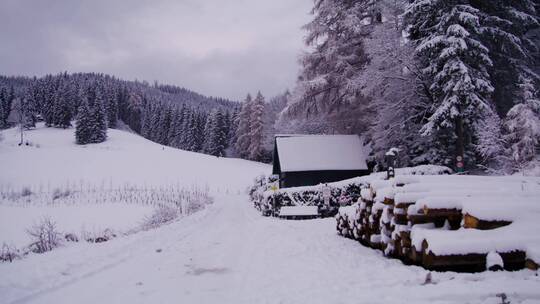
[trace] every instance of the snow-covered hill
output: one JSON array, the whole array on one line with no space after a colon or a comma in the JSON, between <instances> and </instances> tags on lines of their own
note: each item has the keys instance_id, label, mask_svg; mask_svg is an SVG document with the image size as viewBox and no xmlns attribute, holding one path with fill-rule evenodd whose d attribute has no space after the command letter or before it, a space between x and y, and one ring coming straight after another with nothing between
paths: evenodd
<instances>
[{"instance_id":1,"label":"snow-covered hill","mask_svg":"<svg viewBox=\"0 0 540 304\"><path fill-rule=\"evenodd\" d=\"M211 191L244 191L258 174L269 173L270 167L264 164L237 159L222 158L161 146L129 132L109 129L107 142L99 144L79 146L74 143L74 129L45 128L41 123L37 129L25 132L25 138L32 146L18 147L20 136L16 128L0 132L0 187L10 185L14 187L37 186L42 188L84 183L107 187L111 185L121 186L127 183L142 186L184 185L182 186L196 185L200 187L209 186Z\"/></svg>"}]
</instances>

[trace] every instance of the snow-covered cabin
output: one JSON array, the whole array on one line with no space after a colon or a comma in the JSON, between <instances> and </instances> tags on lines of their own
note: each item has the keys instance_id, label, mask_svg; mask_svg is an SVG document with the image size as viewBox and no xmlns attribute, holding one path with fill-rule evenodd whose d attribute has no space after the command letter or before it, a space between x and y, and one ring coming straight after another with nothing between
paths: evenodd
<instances>
[{"instance_id":1,"label":"snow-covered cabin","mask_svg":"<svg viewBox=\"0 0 540 304\"><path fill-rule=\"evenodd\" d=\"M332 182L368 174L369 172L366 161L368 152L360 137L356 135L276 135L275 139L273 159L273 174L279 175L280 184L280 188L311 185L316 185L321 183Z\"/></svg>"}]
</instances>

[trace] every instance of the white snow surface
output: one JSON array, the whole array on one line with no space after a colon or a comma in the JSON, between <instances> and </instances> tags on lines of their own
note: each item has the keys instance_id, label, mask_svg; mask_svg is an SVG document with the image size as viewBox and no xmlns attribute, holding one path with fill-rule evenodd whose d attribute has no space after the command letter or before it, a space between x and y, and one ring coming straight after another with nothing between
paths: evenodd
<instances>
[{"instance_id":1,"label":"white snow surface","mask_svg":"<svg viewBox=\"0 0 540 304\"><path fill-rule=\"evenodd\" d=\"M284 206L280 208L279 213L280 216L314 216L318 215L318 207L316 206Z\"/></svg>"},{"instance_id":2,"label":"white snow surface","mask_svg":"<svg viewBox=\"0 0 540 304\"><path fill-rule=\"evenodd\" d=\"M104 185L123 186L127 184L142 186L158 186L179 184L184 186L195 185L202 187L208 185L211 191L243 191L250 185L256 176L269 173L271 167L264 164L237 159L221 158L162 146L131 133L109 128L107 141L99 144L85 145L75 145L74 128L65 129L47 128L40 124L37 129L25 132L27 140L34 146L17 146L19 139L18 130L14 128L0 132L3 138L0 142L0 187L40 186L45 189L70 184L89 183L98 186Z\"/></svg>"},{"instance_id":3,"label":"white snow surface","mask_svg":"<svg viewBox=\"0 0 540 304\"><path fill-rule=\"evenodd\" d=\"M125 233L132 229L136 228L142 224L145 217L151 215L154 208L146 205L119 203L106 203L104 204L79 204L73 205L61 204L57 204L50 206L41 205L37 206L32 205L21 207L10 205L0 205L0 244L6 243L17 248L21 248L30 244L32 240L26 231L35 225L40 223L43 218L49 218L56 224L58 231L63 234L72 234L79 237L84 236L100 236L106 229L117 234Z\"/></svg>"},{"instance_id":4,"label":"white snow surface","mask_svg":"<svg viewBox=\"0 0 540 304\"><path fill-rule=\"evenodd\" d=\"M80 243L41 255L35 255L14 263L0 264L0 303L7 303L230 303L477 303L486 303L498 293L505 292L513 304L527 300L540 300L539 278L531 271L468 274L446 273L432 273L433 284L423 285L428 271L383 257L381 253L336 235L334 218L305 221L289 221L262 217L248 202L245 195L224 195L216 197L216 202L200 212L166 226L99 244Z\"/></svg>"},{"instance_id":5,"label":"white snow surface","mask_svg":"<svg viewBox=\"0 0 540 304\"><path fill-rule=\"evenodd\" d=\"M369 152L359 136L355 135L306 135L304 136L296 136L276 137L276 141L281 171L286 172L325 170L367 170L366 157Z\"/></svg>"}]
</instances>

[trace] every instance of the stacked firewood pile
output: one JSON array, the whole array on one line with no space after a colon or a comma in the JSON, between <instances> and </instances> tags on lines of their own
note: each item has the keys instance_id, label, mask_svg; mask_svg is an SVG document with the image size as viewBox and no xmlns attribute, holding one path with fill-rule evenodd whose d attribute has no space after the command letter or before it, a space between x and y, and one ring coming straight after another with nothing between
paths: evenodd
<instances>
[{"instance_id":1,"label":"stacked firewood pile","mask_svg":"<svg viewBox=\"0 0 540 304\"><path fill-rule=\"evenodd\" d=\"M419 265L431 270L445 270L473 272L477 271L502 269L513 270L527 267L537 269L540 250L540 238L535 232L540 226L534 219L540 212L540 180L532 178L499 177L447 176L398 176L390 180L374 179L366 182L367 186L361 190L361 200L351 207L341 208L337 216L337 230L339 234L358 241L365 246L382 250L385 256L400 259L406 264Z\"/></svg>"}]
</instances>

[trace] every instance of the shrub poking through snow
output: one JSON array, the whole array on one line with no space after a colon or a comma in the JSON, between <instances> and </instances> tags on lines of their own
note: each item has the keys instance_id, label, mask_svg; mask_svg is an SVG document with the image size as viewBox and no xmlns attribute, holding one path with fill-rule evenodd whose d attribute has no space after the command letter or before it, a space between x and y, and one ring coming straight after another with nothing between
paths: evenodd
<instances>
[{"instance_id":1,"label":"shrub poking through snow","mask_svg":"<svg viewBox=\"0 0 540 304\"><path fill-rule=\"evenodd\" d=\"M24 197L32 195L32 192L30 188L28 187L23 187L23 189L21 191L21 196Z\"/></svg>"},{"instance_id":2,"label":"shrub poking through snow","mask_svg":"<svg viewBox=\"0 0 540 304\"><path fill-rule=\"evenodd\" d=\"M66 241L71 242L78 242L79 240L80 239L76 235L72 233L68 233L67 235L66 233L64 237Z\"/></svg>"},{"instance_id":3,"label":"shrub poking through snow","mask_svg":"<svg viewBox=\"0 0 540 304\"><path fill-rule=\"evenodd\" d=\"M44 217L41 222L28 229L27 232L32 238L33 242L30 246L32 252L37 253L42 253L50 251L57 247L61 244L61 234L57 230L56 224L50 218Z\"/></svg>"},{"instance_id":4,"label":"shrub poking through snow","mask_svg":"<svg viewBox=\"0 0 540 304\"><path fill-rule=\"evenodd\" d=\"M170 222L174 220L179 216L180 212L177 208L162 205L156 208L153 213L145 218L142 227L146 230L155 228Z\"/></svg>"},{"instance_id":5,"label":"shrub poking through snow","mask_svg":"<svg viewBox=\"0 0 540 304\"><path fill-rule=\"evenodd\" d=\"M0 262L12 262L16 259L17 259L21 258L20 251L13 246L11 246L5 243L4 242L0 251Z\"/></svg>"},{"instance_id":6,"label":"shrub poking through snow","mask_svg":"<svg viewBox=\"0 0 540 304\"><path fill-rule=\"evenodd\" d=\"M66 189L67 190L61 190L63 189L55 188L52 194L52 199L53 201L59 199L68 197L70 195L70 191Z\"/></svg>"}]
</instances>

